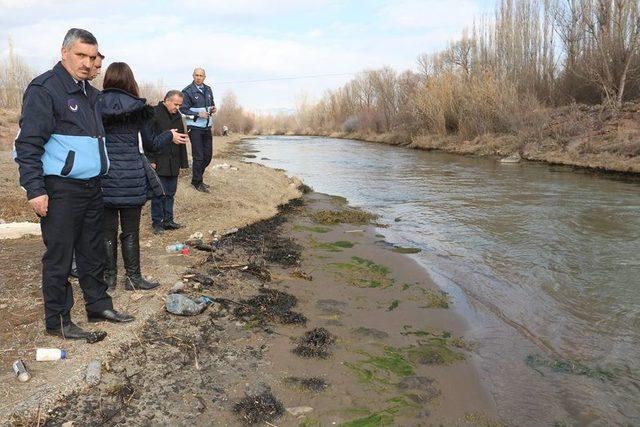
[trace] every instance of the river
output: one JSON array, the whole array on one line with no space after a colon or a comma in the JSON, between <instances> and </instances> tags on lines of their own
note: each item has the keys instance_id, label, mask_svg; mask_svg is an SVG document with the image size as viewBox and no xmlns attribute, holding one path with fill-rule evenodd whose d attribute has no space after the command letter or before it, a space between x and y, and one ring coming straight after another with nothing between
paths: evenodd
<instances>
[{"instance_id":1,"label":"river","mask_svg":"<svg viewBox=\"0 0 640 427\"><path fill-rule=\"evenodd\" d=\"M501 164L494 159L414 150L358 141L313 137L278 137L260 137L243 144L257 151L255 161L299 177L316 191L346 197L350 203L381 215L380 222L390 225L379 230L392 243L422 249L415 256L439 286L453 295L455 309L468 321L468 339L476 344L473 360L489 392L494 396L501 418L510 423L532 425L567 424L640 424L640 181L574 170L570 168L531 163ZM573 361L573 365L540 366L561 361Z\"/></svg>"}]
</instances>

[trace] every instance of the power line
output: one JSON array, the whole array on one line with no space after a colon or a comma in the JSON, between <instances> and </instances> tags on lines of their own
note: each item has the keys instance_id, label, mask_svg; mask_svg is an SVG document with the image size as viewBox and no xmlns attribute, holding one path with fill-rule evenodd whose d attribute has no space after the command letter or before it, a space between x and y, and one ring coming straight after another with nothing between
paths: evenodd
<instances>
[{"instance_id":1,"label":"power line","mask_svg":"<svg viewBox=\"0 0 640 427\"><path fill-rule=\"evenodd\" d=\"M355 75L357 73L328 73L326 74L306 75L298 76L294 76L271 78L259 79L247 80L225 81L215 81L211 84L216 85L237 84L245 84L265 82L276 81L296 80L309 79L328 77L332 77L349 76ZM180 86L180 84L176 85L171 85L168 84L164 85L154 85L160 87L171 87ZM147 81L146 83L153 84Z\"/></svg>"}]
</instances>

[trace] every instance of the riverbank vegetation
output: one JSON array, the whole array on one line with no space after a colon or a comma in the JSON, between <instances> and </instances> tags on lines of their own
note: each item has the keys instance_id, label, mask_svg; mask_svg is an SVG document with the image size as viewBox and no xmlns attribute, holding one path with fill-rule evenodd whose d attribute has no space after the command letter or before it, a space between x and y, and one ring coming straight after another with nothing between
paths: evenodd
<instances>
[{"instance_id":1,"label":"riverbank vegetation","mask_svg":"<svg viewBox=\"0 0 640 427\"><path fill-rule=\"evenodd\" d=\"M419 70L399 72L388 67L363 71L342 87L327 92L320 100L314 101L302 96L293 115L269 116L256 119L256 130L260 133L323 135L354 138L427 149L436 149L465 153L509 155L517 152L526 158L618 170L639 172L640 136L640 106L635 102L640 94L640 57L639 52L640 18L638 2L631 0L500 0L494 16L481 18L443 51L418 56Z\"/></svg>"}]
</instances>

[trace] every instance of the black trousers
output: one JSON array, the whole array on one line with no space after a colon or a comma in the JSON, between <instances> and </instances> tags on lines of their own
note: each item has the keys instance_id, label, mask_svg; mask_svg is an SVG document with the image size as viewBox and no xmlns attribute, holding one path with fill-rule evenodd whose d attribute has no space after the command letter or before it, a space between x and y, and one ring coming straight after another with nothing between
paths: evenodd
<instances>
[{"instance_id":1,"label":"black trousers","mask_svg":"<svg viewBox=\"0 0 640 427\"><path fill-rule=\"evenodd\" d=\"M113 308L111 297L107 293L107 286L103 279L104 250L102 229L103 217L103 205L102 194L99 178L86 181L52 176L46 176L45 186L49 199L47 216L41 219L41 229L46 250L42 260L43 268L42 275L43 279L42 286L45 310L45 324L48 329L57 329L71 322L70 312L74 304L72 288L68 280L74 249L79 276L79 280L85 303L85 309L89 312L98 312Z\"/></svg>"},{"instance_id":2,"label":"black trousers","mask_svg":"<svg viewBox=\"0 0 640 427\"><path fill-rule=\"evenodd\" d=\"M160 225L165 222L169 222L174 221L174 214L173 212L175 195L177 191L178 177L168 176L159 176L160 181L165 191L166 196L154 196L151 203L151 211L152 223L155 225Z\"/></svg>"},{"instance_id":3,"label":"black trousers","mask_svg":"<svg viewBox=\"0 0 640 427\"><path fill-rule=\"evenodd\" d=\"M118 223L120 223L121 233L122 235L129 234L139 234L141 213L142 207L120 208L104 207L104 233L106 237L111 236L115 239L118 229Z\"/></svg>"},{"instance_id":4,"label":"black trousers","mask_svg":"<svg viewBox=\"0 0 640 427\"><path fill-rule=\"evenodd\" d=\"M212 158L212 135L211 128L206 129L194 127L190 127L189 137L191 142L193 162L192 169L192 185L200 185L203 181L203 175L206 168L211 162Z\"/></svg>"}]
</instances>

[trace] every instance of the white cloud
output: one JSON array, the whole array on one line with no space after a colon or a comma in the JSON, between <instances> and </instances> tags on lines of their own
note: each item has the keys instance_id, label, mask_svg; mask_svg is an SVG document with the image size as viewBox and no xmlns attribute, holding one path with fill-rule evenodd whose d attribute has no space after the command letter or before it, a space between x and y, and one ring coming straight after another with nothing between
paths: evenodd
<instances>
[{"instance_id":1,"label":"white cloud","mask_svg":"<svg viewBox=\"0 0 640 427\"><path fill-rule=\"evenodd\" d=\"M53 0L12 2L0 0L3 10L6 3L9 12L0 16L0 57L6 54L6 38L11 35L17 53L22 56L41 73L58 60L60 45L65 32L71 26L86 28L93 32L99 40L101 50L107 57L107 64L113 61L124 61L131 65L138 80L155 82L161 79L172 88L181 88L189 82L194 65L207 68L208 80L234 82L284 77L357 72L361 70L389 65L399 70L415 67L416 55L444 46L448 40L460 36L463 26L471 24L477 8L472 0L460 0L455 2L404 0L390 2L381 9L371 8L354 13L350 3L337 3L326 0L239 0L232 2L225 0L205 0L181 4L176 10L168 5L120 1L116 6L95 0L65 2L63 7ZM251 108L292 107L296 93L306 91L317 98L328 88L335 88L345 83L350 76L328 76L323 78L219 85L218 91L233 90L242 104Z\"/></svg>"},{"instance_id":2,"label":"white cloud","mask_svg":"<svg viewBox=\"0 0 640 427\"><path fill-rule=\"evenodd\" d=\"M460 31L466 26L470 26L473 22L474 18L479 16L480 11L476 2L469 0L458 0L454 1L446 0L397 0L390 3L382 8L379 13L380 17L386 20L393 26L410 29L429 29L454 28Z\"/></svg>"}]
</instances>

